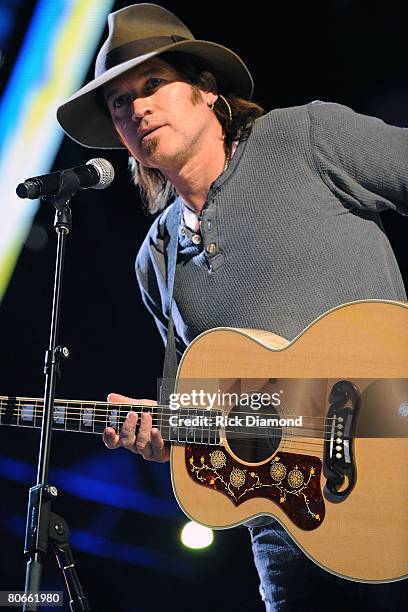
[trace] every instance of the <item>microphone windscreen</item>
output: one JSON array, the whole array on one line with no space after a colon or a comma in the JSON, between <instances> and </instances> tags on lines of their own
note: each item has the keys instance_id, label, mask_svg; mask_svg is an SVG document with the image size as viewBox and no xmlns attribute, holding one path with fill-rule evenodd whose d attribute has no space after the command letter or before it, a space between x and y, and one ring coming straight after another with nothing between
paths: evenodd
<instances>
[{"instance_id":1,"label":"microphone windscreen","mask_svg":"<svg viewBox=\"0 0 408 612\"><path fill-rule=\"evenodd\" d=\"M100 177L99 182L91 187L94 189L104 189L108 187L112 182L115 175L113 167L111 163L107 160L103 158L93 158L88 161L86 165L91 165L95 167Z\"/></svg>"}]
</instances>

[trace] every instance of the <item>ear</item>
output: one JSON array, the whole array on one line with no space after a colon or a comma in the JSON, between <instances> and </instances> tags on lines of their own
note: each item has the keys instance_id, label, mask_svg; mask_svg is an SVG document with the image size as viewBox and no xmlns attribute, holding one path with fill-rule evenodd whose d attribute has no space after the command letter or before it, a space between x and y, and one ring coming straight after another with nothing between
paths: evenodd
<instances>
[{"instance_id":1,"label":"ear","mask_svg":"<svg viewBox=\"0 0 408 612\"><path fill-rule=\"evenodd\" d=\"M218 94L214 94L216 93L209 91L211 92L202 92L202 94L206 102L209 107L213 107L218 98Z\"/></svg>"}]
</instances>

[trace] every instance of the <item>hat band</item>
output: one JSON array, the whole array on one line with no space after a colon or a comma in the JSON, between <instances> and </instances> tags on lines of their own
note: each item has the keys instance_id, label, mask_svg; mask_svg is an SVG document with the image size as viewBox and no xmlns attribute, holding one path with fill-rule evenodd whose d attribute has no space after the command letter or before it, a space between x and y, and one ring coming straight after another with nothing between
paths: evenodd
<instances>
[{"instance_id":1,"label":"hat band","mask_svg":"<svg viewBox=\"0 0 408 612\"><path fill-rule=\"evenodd\" d=\"M141 39L124 44L113 49L108 53L106 54L105 61L102 65L101 70L95 73L95 78L99 76L105 71L119 64L150 52L173 43L189 39L185 37L177 35L173 35L169 36L158 36Z\"/></svg>"}]
</instances>

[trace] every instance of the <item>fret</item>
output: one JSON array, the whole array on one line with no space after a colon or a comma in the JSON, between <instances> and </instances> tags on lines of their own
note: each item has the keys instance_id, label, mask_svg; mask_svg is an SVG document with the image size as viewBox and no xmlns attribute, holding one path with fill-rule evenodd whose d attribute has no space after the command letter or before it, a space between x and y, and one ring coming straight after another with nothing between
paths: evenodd
<instances>
[{"instance_id":1,"label":"fret","mask_svg":"<svg viewBox=\"0 0 408 612\"><path fill-rule=\"evenodd\" d=\"M179 432L178 428L180 412L180 409L176 409L178 410L173 410L169 416L169 434L168 439L171 441L178 441ZM172 423L174 423L175 424L171 424L170 419L171 417L172 419Z\"/></svg>"},{"instance_id":2,"label":"fret","mask_svg":"<svg viewBox=\"0 0 408 612\"><path fill-rule=\"evenodd\" d=\"M55 429L64 430L66 427L66 406L63 404L55 404L54 406L53 421L53 428Z\"/></svg>"},{"instance_id":3,"label":"fret","mask_svg":"<svg viewBox=\"0 0 408 612\"><path fill-rule=\"evenodd\" d=\"M157 408L160 410L160 430L163 440L169 441L171 438L170 416L172 416L178 412L173 410L168 407L161 406Z\"/></svg>"},{"instance_id":4,"label":"fret","mask_svg":"<svg viewBox=\"0 0 408 612\"><path fill-rule=\"evenodd\" d=\"M138 415L137 432L139 431L139 427L141 423L141 416L142 412L149 412L153 419L153 406L149 406L143 405L144 406L137 407L133 406L132 410L137 412ZM129 412L129 408L128 406L128 410ZM140 407L140 412L139 410Z\"/></svg>"},{"instance_id":5,"label":"fret","mask_svg":"<svg viewBox=\"0 0 408 612\"><path fill-rule=\"evenodd\" d=\"M209 416L209 411L206 409L202 410L201 411L202 415L204 418L200 432L200 444L204 444L208 443L208 433L210 425Z\"/></svg>"},{"instance_id":6,"label":"fret","mask_svg":"<svg viewBox=\"0 0 408 612\"><path fill-rule=\"evenodd\" d=\"M82 431L83 413L83 403L82 400L80 404L79 419L79 431Z\"/></svg>"},{"instance_id":7,"label":"fret","mask_svg":"<svg viewBox=\"0 0 408 612\"><path fill-rule=\"evenodd\" d=\"M178 438L177 438L179 442L187 442L188 440L188 428L185 424L185 419L191 418L190 417L189 412L190 412L188 408L180 408L179 411L178 434Z\"/></svg>"},{"instance_id":8,"label":"fret","mask_svg":"<svg viewBox=\"0 0 408 612\"><path fill-rule=\"evenodd\" d=\"M17 423L19 425L34 426L35 404L31 403L32 404L22 404L20 410L20 417Z\"/></svg>"},{"instance_id":9,"label":"fret","mask_svg":"<svg viewBox=\"0 0 408 612\"><path fill-rule=\"evenodd\" d=\"M163 431L163 410L161 407L160 414L160 424L158 421L158 428L164 440L165 436L165 435ZM158 408L156 405L156 413L158 413Z\"/></svg>"},{"instance_id":10,"label":"fret","mask_svg":"<svg viewBox=\"0 0 408 612\"><path fill-rule=\"evenodd\" d=\"M117 432L119 429L119 410L116 404L115 407L110 407L107 412L107 426L114 428Z\"/></svg>"},{"instance_id":11,"label":"fret","mask_svg":"<svg viewBox=\"0 0 408 612\"><path fill-rule=\"evenodd\" d=\"M203 425L203 443L208 444L210 444L211 435L211 431L215 426L215 422L213 419L213 415L211 409L206 409L205 412L206 421Z\"/></svg>"},{"instance_id":12,"label":"fret","mask_svg":"<svg viewBox=\"0 0 408 612\"><path fill-rule=\"evenodd\" d=\"M105 405L98 405L96 402L94 405L94 409L93 432L102 434L104 430L108 425L108 408L111 404Z\"/></svg>"},{"instance_id":13,"label":"fret","mask_svg":"<svg viewBox=\"0 0 408 612\"><path fill-rule=\"evenodd\" d=\"M219 426L217 425L217 421L216 417L222 415L222 412L219 410L210 410L211 428L210 426L209 431L208 444L212 445L219 445L220 443Z\"/></svg>"},{"instance_id":14,"label":"fret","mask_svg":"<svg viewBox=\"0 0 408 612\"><path fill-rule=\"evenodd\" d=\"M35 400L34 419L34 427L37 428L41 428L42 424L43 406L43 399L37 399L39 400Z\"/></svg>"},{"instance_id":15,"label":"fret","mask_svg":"<svg viewBox=\"0 0 408 612\"><path fill-rule=\"evenodd\" d=\"M210 410L206 410L206 416L207 414L209 424L205 431L206 437L205 442L206 444L210 444L211 437L212 423L211 424L212 418L213 418L211 408Z\"/></svg>"},{"instance_id":16,"label":"fret","mask_svg":"<svg viewBox=\"0 0 408 612\"><path fill-rule=\"evenodd\" d=\"M22 407L21 405L17 407L16 414L16 425L19 426L20 424L20 420Z\"/></svg>"},{"instance_id":17,"label":"fret","mask_svg":"<svg viewBox=\"0 0 408 612\"><path fill-rule=\"evenodd\" d=\"M208 415L210 419L211 425L209 428L208 433L208 444L212 444L214 443L215 433L215 423L216 423L214 411L210 409L208 412Z\"/></svg>"},{"instance_id":18,"label":"fret","mask_svg":"<svg viewBox=\"0 0 408 612\"><path fill-rule=\"evenodd\" d=\"M120 430L126 417L126 415L125 410L121 407L124 405L120 404L118 406L118 425L117 432L118 434ZM123 415L122 413L123 410Z\"/></svg>"},{"instance_id":19,"label":"fret","mask_svg":"<svg viewBox=\"0 0 408 612\"><path fill-rule=\"evenodd\" d=\"M200 430L202 430L202 427L198 426L195 426L193 430L193 442L196 443L197 443L197 441L200 437ZM194 410L194 414L192 418L196 419L197 422L198 413L198 409L197 408Z\"/></svg>"},{"instance_id":20,"label":"fret","mask_svg":"<svg viewBox=\"0 0 408 612\"><path fill-rule=\"evenodd\" d=\"M190 419L191 425L185 425L186 437L184 441L189 442L194 442L195 440L195 431L197 428L197 426L193 424L196 422L193 420L195 416L196 410L187 409L186 413L186 419Z\"/></svg>"},{"instance_id":21,"label":"fret","mask_svg":"<svg viewBox=\"0 0 408 612\"><path fill-rule=\"evenodd\" d=\"M17 425L18 403L17 405L18 400L14 397L5 398L5 407L2 400L2 424L11 425Z\"/></svg>"},{"instance_id":22,"label":"fret","mask_svg":"<svg viewBox=\"0 0 408 612\"><path fill-rule=\"evenodd\" d=\"M80 414L81 404L76 403L72 402L71 403L67 401L66 406L65 431L80 431Z\"/></svg>"},{"instance_id":23,"label":"fret","mask_svg":"<svg viewBox=\"0 0 408 612\"><path fill-rule=\"evenodd\" d=\"M94 409L91 403L87 402L85 405L81 403L82 408L81 417L81 425L80 430L85 432L89 432L94 433L93 429Z\"/></svg>"},{"instance_id":24,"label":"fret","mask_svg":"<svg viewBox=\"0 0 408 612\"><path fill-rule=\"evenodd\" d=\"M150 412L155 426L159 429L164 440L184 443L207 444L220 444L219 428L216 424L216 416L222 413L218 410L205 410L197 408L183 408L171 411L169 406L134 406L127 404L110 404L102 402L87 402L56 399L52 421L53 429L57 430L74 431L99 434L103 433L105 427L112 427L119 433L127 414L130 410L137 411L139 417L137 431L140 425L141 410ZM27 427L41 428L43 412L43 399L4 397L0 399L0 424ZM169 420L171 416L176 418L176 424L171 426Z\"/></svg>"},{"instance_id":25,"label":"fret","mask_svg":"<svg viewBox=\"0 0 408 612\"><path fill-rule=\"evenodd\" d=\"M205 439L204 432L207 426L206 424L208 416L208 411L205 409L195 408L192 418L196 420L192 422L196 423L194 430L194 437L193 441L197 444L202 444Z\"/></svg>"}]
</instances>

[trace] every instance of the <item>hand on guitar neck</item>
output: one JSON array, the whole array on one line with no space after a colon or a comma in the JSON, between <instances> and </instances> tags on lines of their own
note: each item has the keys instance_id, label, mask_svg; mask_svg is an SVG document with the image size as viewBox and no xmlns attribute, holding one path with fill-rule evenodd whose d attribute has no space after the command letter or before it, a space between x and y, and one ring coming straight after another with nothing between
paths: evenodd
<instances>
[{"instance_id":1,"label":"hand on guitar neck","mask_svg":"<svg viewBox=\"0 0 408 612\"><path fill-rule=\"evenodd\" d=\"M164 442L159 430L155 427L152 427L152 418L150 412L142 412L141 421L137 433L138 415L136 412L130 411L125 420L119 433L112 427L108 427L104 430L103 437L104 442L108 449L114 449L123 447L137 454L141 454L144 459L152 461L163 462L169 461L170 453L170 448ZM127 404L153 406L158 403L154 400L130 398L119 394L112 393L106 398L109 403Z\"/></svg>"}]
</instances>

